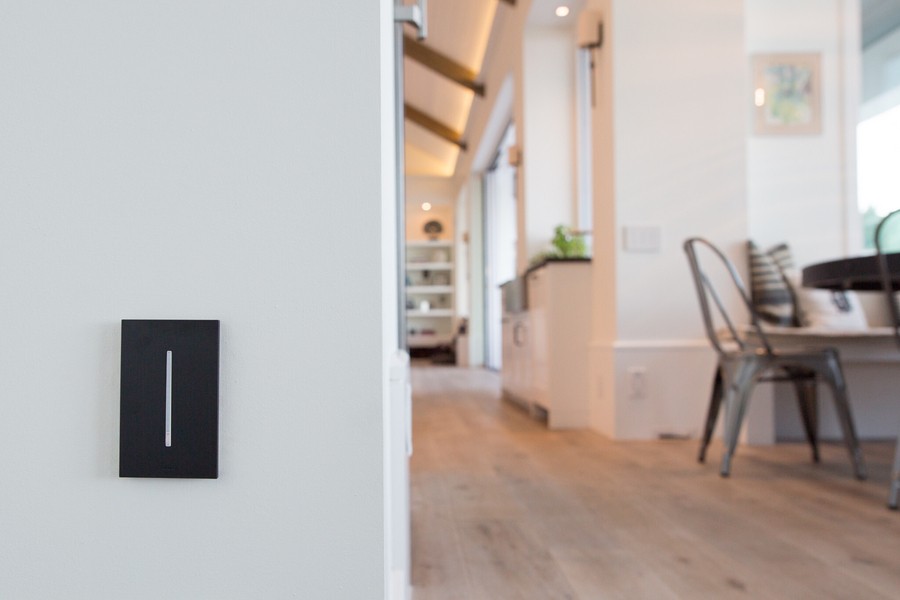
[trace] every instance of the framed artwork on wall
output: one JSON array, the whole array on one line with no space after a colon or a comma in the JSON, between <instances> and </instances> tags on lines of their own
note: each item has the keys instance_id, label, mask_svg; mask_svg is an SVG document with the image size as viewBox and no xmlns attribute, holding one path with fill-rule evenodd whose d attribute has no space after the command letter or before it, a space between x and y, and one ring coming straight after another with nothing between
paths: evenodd
<instances>
[{"instance_id":1,"label":"framed artwork on wall","mask_svg":"<svg viewBox=\"0 0 900 600\"><path fill-rule=\"evenodd\" d=\"M821 55L817 53L798 54L757 54L752 57L754 90L753 94L754 108L754 133L759 135L784 134L819 134L822 130L821 105Z\"/></svg>"}]
</instances>

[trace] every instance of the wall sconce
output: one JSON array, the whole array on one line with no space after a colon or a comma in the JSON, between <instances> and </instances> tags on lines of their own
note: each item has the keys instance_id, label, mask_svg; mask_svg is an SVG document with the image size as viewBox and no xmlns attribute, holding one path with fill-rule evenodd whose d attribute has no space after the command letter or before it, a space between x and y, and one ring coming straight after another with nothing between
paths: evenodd
<instances>
[{"instance_id":1,"label":"wall sconce","mask_svg":"<svg viewBox=\"0 0 900 600\"><path fill-rule=\"evenodd\" d=\"M603 22L602 13L595 11L587 11L580 14L577 23L577 44L579 48L583 48L592 49L602 47L604 35L603 28Z\"/></svg>"},{"instance_id":2,"label":"wall sconce","mask_svg":"<svg viewBox=\"0 0 900 600\"><path fill-rule=\"evenodd\" d=\"M517 167L521 166L522 162L522 151L518 146L514 145L508 148L508 164L513 167Z\"/></svg>"},{"instance_id":3,"label":"wall sconce","mask_svg":"<svg viewBox=\"0 0 900 600\"><path fill-rule=\"evenodd\" d=\"M603 18L602 13L594 11L586 11L579 15L577 26L577 43L579 48L586 50L590 53L590 75L591 107L596 106L596 93L594 52L603 45L604 37Z\"/></svg>"}]
</instances>

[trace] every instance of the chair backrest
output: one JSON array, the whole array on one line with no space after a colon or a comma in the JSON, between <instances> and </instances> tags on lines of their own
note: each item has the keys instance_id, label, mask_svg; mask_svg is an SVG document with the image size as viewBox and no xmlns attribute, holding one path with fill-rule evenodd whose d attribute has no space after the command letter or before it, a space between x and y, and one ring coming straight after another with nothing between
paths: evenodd
<instances>
[{"instance_id":1,"label":"chair backrest","mask_svg":"<svg viewBox=\"0 0 900 600\"><path fill-rule=\"evenodd\" d=\"M900 210L895 210L881 220L875 230L874 238L881 281L893 326L895 340L900 348L900 309L897 302L896 292L887 259L887 236L889 231L888 222L892 221L891 225L897 227L900 223L900 218L894 218L900 215Z\"/></svg>"},{"instance_id":2,"label":"chair backrest","mask_svg":"<svg viewBox=\"0 0 900 600\"><path fill-rule=\"evenodd\" d=\"M712 346L721 357L729 353L726 346L729 341L737 344L740 350L748 348L745 339L739 332L720 295L716 290L709 276L702 266L698 251L699 247L706 247L712 257L720 262L750 315L751 324L766 352L772 354L772 348L762 329L746 288L740 276L732 263L721 250L703 238L695 237L686 240L683 246L687 255L699 300L706 333ZM724 324L725 331L715 326L717 318Z\"/></svg>"}]
</instances>

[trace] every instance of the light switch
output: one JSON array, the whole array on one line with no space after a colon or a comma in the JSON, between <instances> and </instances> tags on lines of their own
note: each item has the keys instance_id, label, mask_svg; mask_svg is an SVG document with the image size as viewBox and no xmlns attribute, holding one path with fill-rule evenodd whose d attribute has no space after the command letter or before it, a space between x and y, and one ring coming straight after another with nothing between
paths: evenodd
<instances>
[{"instance_id":1,"label":"light switch","mask_svg":"<svg viewBox=\"0 0 900 600\"><path fill-rule=\"evenodd\" d=\"M658 253L661 249L661 227L653 225L633 225L624 227L623 235L624 243L624 250L632 252L639 252Z\"/></svg>"},{"instance_id":2,"label":"light switch","mask_svg":"<svg viewBox=\"0 0 900 600\"><path fill-rule=\"evenodd\" d=\"M219 364L219 320L122 320L121 357L119 477L134 477L218 478L218 386Z\"/></svg>"}]
</instances>

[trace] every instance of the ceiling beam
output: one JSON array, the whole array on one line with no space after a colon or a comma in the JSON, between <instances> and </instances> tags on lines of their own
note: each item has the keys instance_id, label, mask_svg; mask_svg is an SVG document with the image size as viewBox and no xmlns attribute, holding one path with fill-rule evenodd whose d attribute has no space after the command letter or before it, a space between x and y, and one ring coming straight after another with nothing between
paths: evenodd
<instances>
[{"instance_id":1,"label":"ceiling beam","mask_svg":"<svg viewBox=\"0 0 900 600\"><path fill-rule=\"evenodd\" d=\"M433 134L457 146L463 150L467 150L467 144L461 138L461 134L446 125L407 103L404 103L406 119L422 127Z\"/></svg>"},{"instance_id":2,"label":"ceiling beam","mask_svg":"<svg viewBox=\"0 0 900 600\"><path fill-rule=\"evenodd\" d=\"M432 49L410 36L404 34L404 55L435 72L471 90L480 97L484 97L485 93L484 85L475 81L476 76L474 72L438 51Z\"/></svg>"}]
</instances>

